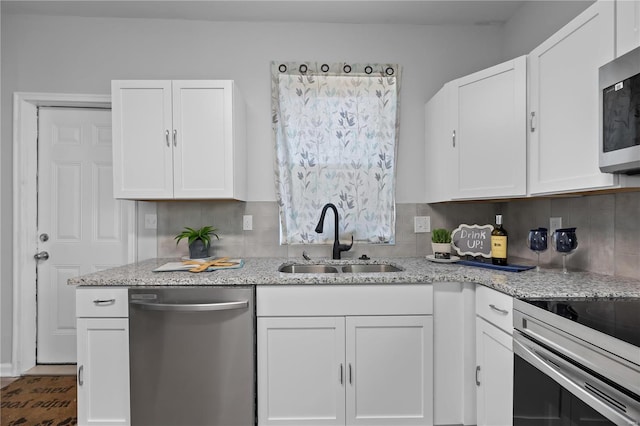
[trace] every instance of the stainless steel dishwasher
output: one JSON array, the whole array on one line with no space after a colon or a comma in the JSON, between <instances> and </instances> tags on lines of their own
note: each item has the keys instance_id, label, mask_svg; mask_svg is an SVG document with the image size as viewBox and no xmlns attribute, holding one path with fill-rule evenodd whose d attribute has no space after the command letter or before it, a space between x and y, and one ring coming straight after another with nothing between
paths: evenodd
<instances>
[{"instance_id":1,"label":"stainless steel dishwasher","mask_svg":"<svg viewBox=\"0 0 640 426\"><path fill-rule=\"evenodd\" d=\"M129 289L131 423L135 426L250 426L255 424L255 288L168 287Z\"/></svg>"}]
</instances>

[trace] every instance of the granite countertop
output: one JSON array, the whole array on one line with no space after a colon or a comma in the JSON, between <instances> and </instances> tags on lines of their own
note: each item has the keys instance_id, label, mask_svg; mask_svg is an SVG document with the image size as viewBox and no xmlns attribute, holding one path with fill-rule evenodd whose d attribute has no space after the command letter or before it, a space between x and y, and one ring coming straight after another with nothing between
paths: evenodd
<instances>
[{"instance_id":1,"label":"granite countertop","mask_svg":"<svg viewBox=\"0 0 640 426\"><path fill-rule=\"evenodd\" d=\"M199 273L181 272L151 272L156 268L170 261L179 259L152 259L69 279L69 285L98 286L223 286L246 285L324 285L459 282L470 282L484 285L515 297L544 298L564 297L577 298L625 298L640 299L640 280L621 278L585 272L571 271L564 275L560 269L543 269L538 273L534 269L522 272L505 272L463 265L434 263L422 258L411 258L376 259L365 261L351 259L339 261L315 259L311 261L282 258L247 258L242 268ZM403 268L402 272L369 273L295 274L278 272L278 267L285 263L334 264L357 263L389 263Z\"/></svg>"}]
</instances>

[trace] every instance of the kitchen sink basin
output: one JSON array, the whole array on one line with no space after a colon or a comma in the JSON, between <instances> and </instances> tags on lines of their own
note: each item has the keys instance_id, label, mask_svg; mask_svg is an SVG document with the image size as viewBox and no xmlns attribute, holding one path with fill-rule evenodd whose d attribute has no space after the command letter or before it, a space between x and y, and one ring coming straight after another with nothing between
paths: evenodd
<instances>
[{"instance_id":1,"label":"kitchen sink basin","mask_svg":"<svg viewBox=\"0 0 640 426\"><path fill-rule=\"evenodd\" d=\"M314 274L331 273L375 273L398 272L403 270L401 268L387 264L344 264L340 265L314 264L287 264L279 267L277 271L285 273L310 273Z\"/></svg>"},{"instance_id":2,"label":"kitchen sink basin","mask_svg":"<svg viewBox=\"0 0 640 426\"><path fill-rule=\"evenodd\" d=\"M390 272L397 272L402 271L402 269L392 265L386 264L351 264L342 266L343 272L348 273L367 273Z\"/></svg>"},{"instance_id":3,"label":"kitchen sink basin","mask_svg":"<svg viewBox=\"0 0 640 426\"><path fill-rule=\"evenodd\" d=\"M282 265L278 270L279 272L290 273L338 273L339 271L334 267L329 265L315 264L292 264L288 265Z\"/></svg>"}]
</instances>

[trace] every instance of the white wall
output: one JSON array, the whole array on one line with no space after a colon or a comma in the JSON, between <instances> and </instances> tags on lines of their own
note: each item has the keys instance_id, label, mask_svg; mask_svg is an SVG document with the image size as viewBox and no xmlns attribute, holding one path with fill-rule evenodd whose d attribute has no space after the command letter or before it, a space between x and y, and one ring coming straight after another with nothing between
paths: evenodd
<instances>
[{"instance_id":1,"label":"white wall","mask_svg":"<svg viewBox=\"0 0 640 426\"><path fill-rule=\"evenodd\" d=\"M273 153L270 129L270 60L288 61L303 60L317 61L382 62L400 63L403 67L401 102L401 129L398 162L397 199L399 203L424 202L423 104L447 81L496 64L502 59L502 29L498 27L465 27L270 23L271 24L188 21L29 16L3 15L1 25L2 61L1 100L2 122L0 152L1 174L2 235L11 235L12 187L12 126L12 92L109 93L111 79L235 79L244 93L248 106L249 201L274 201ZM2 319L1 363L11 360L12 274L11 240L2 240L1 273Z\"/></svg>"}]
</instances>

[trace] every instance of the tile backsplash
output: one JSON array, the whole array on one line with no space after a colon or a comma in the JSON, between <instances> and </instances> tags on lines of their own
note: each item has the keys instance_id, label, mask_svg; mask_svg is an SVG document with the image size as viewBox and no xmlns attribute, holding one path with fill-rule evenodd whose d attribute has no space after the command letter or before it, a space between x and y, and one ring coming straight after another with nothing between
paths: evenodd
<instances>
[{"instance_id":1,"label":"tile backsplash","mask_svg":"<svg viewBox=\"0 0 640 426\"><path fill-rule=\"evenodd\" d=\"M431 229L439 227L453 228L461 223L494 224L495 214L503 214L505 228L509 231L509 255L534 260L537 256L525 246L528 229L541 226L549 227L549 216L562 217L563 227L577 227L579 245L576 252L567 257L568 268L640 279L640 191L610 194L555 198L540 198L498 202L475 202L432 204L412 203L397 204L396 245L355 244L351 251L343 253L343 258L354 258L366 254L371 257L413 257L431 254L430 233L417 234L413 232L413 216L431 216ZM279 245L278 205L274 202L201 201L157 202L158 226L158 257L171 257L188 255L188 249L184 240L176 245L174 238L184 226L195 227L211 225L219 229L220 240L214 242L212 255L239 257L278 257L301 258L303 249L313 258L325 258L331 255L331 245ZM541 255L541 264L556 268L561 262L561 256L550 249ZM253 231L242 231L242 215L253 215Z\"/></svg>"}]
</instances>

